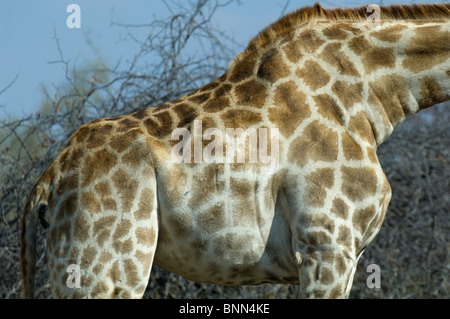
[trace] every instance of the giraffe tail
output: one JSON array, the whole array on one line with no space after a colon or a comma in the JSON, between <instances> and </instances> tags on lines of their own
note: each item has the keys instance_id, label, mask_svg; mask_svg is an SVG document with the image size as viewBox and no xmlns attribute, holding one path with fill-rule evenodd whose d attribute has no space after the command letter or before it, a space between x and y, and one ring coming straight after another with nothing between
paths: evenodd
<instances>
[{"instance_id":1,"label":"giraffe tail","mask_svg":"<svg viewBox=\"0 0 450 319\"><path fill-rule=\"evenodd\" d=\"M20 228L21 228L20 237L20 260L24 290L24 298L34 298L34 289L36 265L36 239L38 220L40 220L41 224L44 228L48 228L49 225L44 217L48 209L48 196L49 192L44 190L37 185L35 185L25 206L22 216Z\"/></svg>"}]
</instances>

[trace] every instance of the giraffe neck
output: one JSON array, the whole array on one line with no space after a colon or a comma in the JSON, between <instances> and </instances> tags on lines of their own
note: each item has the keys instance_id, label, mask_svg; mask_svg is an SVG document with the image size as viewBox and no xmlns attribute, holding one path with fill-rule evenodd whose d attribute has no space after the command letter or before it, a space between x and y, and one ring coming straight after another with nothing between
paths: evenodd
<instances>
[{"instance_id":1,"label":"giraffe neck","mask_svg":"<svg viewBox=\"0 0 450 319\"><path fill-rule=\"evenodd\" d=\"M365 113L366 117L372 128L375 140L377 145L381 144L392 132L396 125L403 121L406 117L436 104L444 102L450 99L450 20L444 22L387 22L378 29L370 30L363 35L355 37L348 43L350 50L358 54L355 58L363 67L361 89L357 94L361 94L361 102L359 108Z\"/></svg>"},{"instance_id":2,"label":"giraffe neck","mask_svg":"<svg viewBox=\"0 0 450 319\"><path fill-rule=\"evenodd\" d=\"M367 21L339 21L317 20L308 22L282 32L276 37L267 32L263 37L250 43L249 48L238 56L232 64L229 72L231 81L240 81L244 78L252 77L265 84L269 91L261 90L253 90L253 100L261 92L265 96L283 96L282 89L295 85L300 92L304 92L302 102L312 106L311 112L326 113L351 131L363 136L367 141L375 146L381 144L393 131L394 127L406 117L432 105L450 100L450 20L445 19L429 21L421 20L390 20L382 21L381 25L375 28L367 27ZM296 116L284 119L282 127L288 127ZM289 98L299 101L301 95ZM271 116L269 108L269 120Z\"/></svg>"}]
</instances>

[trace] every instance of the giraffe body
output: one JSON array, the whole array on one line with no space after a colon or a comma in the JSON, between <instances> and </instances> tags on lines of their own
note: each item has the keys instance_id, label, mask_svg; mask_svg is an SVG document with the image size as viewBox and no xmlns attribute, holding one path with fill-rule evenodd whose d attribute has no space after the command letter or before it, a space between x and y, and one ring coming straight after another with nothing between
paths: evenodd
<instances>
[{"instance_id":1,"label":"giraffe body","mask_svg":"<svg viewBox=\"0 0 450 319\"><path fill-rule=\"evenodd\" d=\"M22 267L27 297L33 294L34 239L38 222L48 227L48 257L53 297L121 297L132 298L141 297L146 288L153 262L168 270L193 280L228 285L258 284L263 282L300 284L300 297L340 298L348 296L359 257L381 228L391 195L391 189L376 156L376 148L406 116L450 98L450 5L383 8L387 13L379 28L369 28L356 9L345 13L323 9L317 4L312 8L305 8L287 16L265 30L233 61L228 72L213 82L175 101L115 118L98 120L82 126L71 138L67 146L37 181L25 208L22 223ZM268 139L269 150L277 145L277 164L275 170L261 171L265 164L250 162L250 136L244 150L246 162L220 161L221 148L215 148L215 162L195 161L196 154L191 154L191 161L174 163L172 151L179 141L172 134L176 128L182 128L191 134L185 144L211 151L214 132L225 132L227 128L278 129L278 140ZM66 267L75 263L81 267L81 289L68 289ZM194 120L201 120L200 142L195 141ZM408 18L421 9L421 18Z\"/></svg>"}]
</instances>

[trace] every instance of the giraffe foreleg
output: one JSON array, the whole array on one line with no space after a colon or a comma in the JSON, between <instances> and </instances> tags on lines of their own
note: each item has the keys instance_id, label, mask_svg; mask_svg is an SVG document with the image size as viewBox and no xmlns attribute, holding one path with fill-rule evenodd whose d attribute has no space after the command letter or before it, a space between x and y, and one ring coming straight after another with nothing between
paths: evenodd
<instances>
[{"instance_id":1,"label":"giraffe foreleg","mask_svg":"<svg viewBox=\"0 0 450 319\"><path fill-rule=\"evenodd\" d=\"M296 258L299 269L299 298L327 298L331 299L348 298L352 284L357 262L348 252L338 249L334 250L315 251L311 253L302 254L297 251Z\"/></svg>"}]
</instances>

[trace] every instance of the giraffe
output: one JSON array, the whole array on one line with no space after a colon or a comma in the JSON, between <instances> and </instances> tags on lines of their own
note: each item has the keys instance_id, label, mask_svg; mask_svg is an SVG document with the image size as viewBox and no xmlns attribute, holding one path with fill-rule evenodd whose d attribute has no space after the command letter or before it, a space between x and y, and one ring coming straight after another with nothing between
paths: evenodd
<instances>
[{"instance_id":1,"label":"giraffe","mask_svg":"<svg viewBox=\"0 0 450 319\"><path fill-rule=\"evenodd\" d=\"M375 27L367 25L368 14L365 7L349 9L324 9L317 3L288 14L261 31L232 62L227 72L216 80L174 101L118 117L100 119L82 126L70 138L67 145L38 179L25 206L21 223L21 264L26 298L34 295L35 240L38 224L47 229L47 251L50 282L54 298L141 298L146 288L153 263L191 280L226 285L250 285L264 283L299 283L299 298L345 298L349 295L358 260L366 247L374 238L382 225L391 196L390 186L377 158L376 149L405 117L450 98L450 4L428 5L397 5L381 7L380 24ZM277 164L274 170L261 172L262 163L220 161L222 148L215 147L214 161L192 161L196 154L188 154L184 161L173 161L173 150L183 151L199 146L203 151L212 148L211 143L221 141L218 133L228 129L276 129L279 133L277 139L266 141L267 149L277 147ZM67 266L76 264L80 270L80 288L69 288ZM181 143L176 128L188 133ZM249 157L250 141L241 151Z\"/></svg>"}]
</instances>

